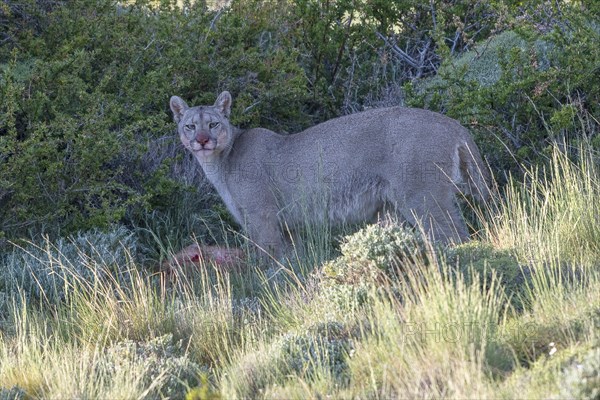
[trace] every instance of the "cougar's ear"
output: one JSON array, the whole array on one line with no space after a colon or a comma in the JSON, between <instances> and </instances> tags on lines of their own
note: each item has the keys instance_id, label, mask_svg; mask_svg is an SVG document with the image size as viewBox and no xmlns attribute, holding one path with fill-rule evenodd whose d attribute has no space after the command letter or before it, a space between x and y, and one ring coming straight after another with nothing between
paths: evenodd
<instances>
[{"instance_id":1,"label":"cougar's ear","mask_svg":"<svg viewBox=\"0 0 600 400\"><path fill-rule=\"evenodd\" d=\"M177 96L172 96L170 100L170 107L173 113L175 123L179 123L184 113L188 108L187 104L184 100Z\"/></svg>"},{"instance_id":2,"label":"cougar's ear","mask_svg":"<svg viewBox=\"0 0 600 400\"><path fill-rule=\"evenodd\" d=\"M223 91L218 97L216 101L214 106L218 108L221 113L227 118L229 118L230 113L231 109L232 98L229 92L227 91Z\"/></svg>"}]
</instances>

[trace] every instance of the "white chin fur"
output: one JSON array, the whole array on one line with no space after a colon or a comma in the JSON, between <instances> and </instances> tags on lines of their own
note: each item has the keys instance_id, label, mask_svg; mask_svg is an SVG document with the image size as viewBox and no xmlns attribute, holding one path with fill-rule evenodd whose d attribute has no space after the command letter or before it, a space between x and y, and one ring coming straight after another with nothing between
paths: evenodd
<instances>
[{"instance_id":1,"label":"white chin fur","mask_svg":"<svg viewBox=\"0 0 600 400\"><path fill-rule=\"evenodd\" d=\"M214 149L199 149L197 150L193 150L194 154L204 157L212 155L214 153Z\"/></svg>"}]
</instances>

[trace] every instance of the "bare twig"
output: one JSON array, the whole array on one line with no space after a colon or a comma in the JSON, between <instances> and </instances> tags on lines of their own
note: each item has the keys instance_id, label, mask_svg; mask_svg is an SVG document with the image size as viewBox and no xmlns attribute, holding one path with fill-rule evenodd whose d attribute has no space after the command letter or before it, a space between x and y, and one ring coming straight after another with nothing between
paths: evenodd
<instances>
[{"instance_id":1,"label":"bare twig","mask_svg":"<svg viewBox=\"0 0 600 400\"><path fill-rule=\"evenodd\" d=\"M459 41L461 34L461 30L459 29L457 29L453 40L452 41L451 54L454 55L456 47Z\"/></svg>"},{"instance_id":2,"label":"bare twig","mask_svg":"<svg viewBox=\"0 0 600 400\"><path fill-rule=\"evenodd\" d=\"M431 38L429 38L426 43L424 47L419 51L419 65L417 73L417 78L419 78L422 76L424 67L425 67L425 61L428 51L429 53L430 46L432 42Z\"/></svg>"},{"instance_id":3,"label":"bare twig","mask_svg":"<svg viewBox=\"0 0 600 400\"><path fill-rule=\"evenodd\" d=\"M210 33L214 31L216 23L217 23L221 16L223 12L224 8L220 8L216 13L212 20L211 21L208 29L204 38L203 42L206 42Z\"/></svg>"},{"instance_id":4,"label":"bare twig","mask_svg":"<svg viewBox=\"0 0 600 400\"><path fill-rule=\"evenodd\" d=\"M378 37L383 40L386 45L389 46L392 51L399 57L407 63L414 68L419 68L419 63L414 58L409 55L394 43L388 38L379 32L375 32Z\"/></svg>"}]
</instances>

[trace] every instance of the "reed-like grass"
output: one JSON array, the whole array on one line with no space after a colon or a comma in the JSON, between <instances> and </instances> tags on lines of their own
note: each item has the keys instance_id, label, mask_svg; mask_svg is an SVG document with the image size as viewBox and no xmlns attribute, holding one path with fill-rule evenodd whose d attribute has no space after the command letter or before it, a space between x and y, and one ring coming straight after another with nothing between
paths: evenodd
<instances>
[{"instance_id":1,"label":"reed-like grass","mask_svg":"<svg viewBox=\"0 0 600 400\"><path fill-rule=\"evenodd\" d=\"M94 236L94 241L43 243L33 247L24 246L3 257L0 285L0 395L9 398L183 398L188 392L201 398L415 398L580 398L592 392L598 375L595 357L599 342L600 304L598 201L600 197L600 179L591 149L581 149L580 162L573 162L557 148L547 169L530 170L524 182L509 184L487 211L490 216L480 222L482 243L462 247L459 261L452 252L424 243L427 251L411 252L411 258L377 254L390 265L369 264L369 257L359 257L362 245L385 249L386 236L373 240L373 234L355 235L351 254L344 254L334 263L336 276L330 277L322 262L338 251L331 247L330 228L307 227L304 247L287 261L265 266L249 265L241 271L226 271L211 263L193 269L176 267L170 275L153 272L133 254L130 235ZM507 300L519 295L519 309ZM504 273L516 263L520 273ZM400 252L403 241L388 247ZM165 252L171 247L168 241L160 244Z\"/></svg>"},{"instance_id":2,"label":"reed-like grass","mask_svg":"<svg viewBox=\"0 0 600 400\"><path fill-rule=\"evenodd\" d=\"M574 161L556 145L552 149L550 160L546 167L533 167L527 171L522 182L512 180L505 189L504 199L495 204L499 209L492 211L493 217L486 222L487 240L499 248L514 249L522 259L537 262L553 260L569 262L595 262L600 254L600 171L598 167L598 154L589 147L581 146L577 152L577 160Z\"/></svg>"}]
</instances>

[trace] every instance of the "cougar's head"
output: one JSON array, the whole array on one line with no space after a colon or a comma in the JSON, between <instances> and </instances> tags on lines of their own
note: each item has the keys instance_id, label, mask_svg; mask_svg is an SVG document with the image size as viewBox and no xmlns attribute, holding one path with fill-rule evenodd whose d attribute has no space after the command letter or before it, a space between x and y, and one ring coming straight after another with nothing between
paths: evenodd
<instances>
[{"instance_id":1,"label":"cougar's head","mask_svg":"<svg viewBox=\"0 0 600 400\"><path fill-rule=\"evenodd\" d=\"M175 122L178 124L178 130L182 144L197 157L204 158L215 156L221 153L232 145L232 133L228 118L229 118L231 104L232 100L229 92L225 91L218 96L214 106L208 106L188 107L184 100L177 96L170 97L170 107L173 113Z\"/></svg>"}]
</instances>

